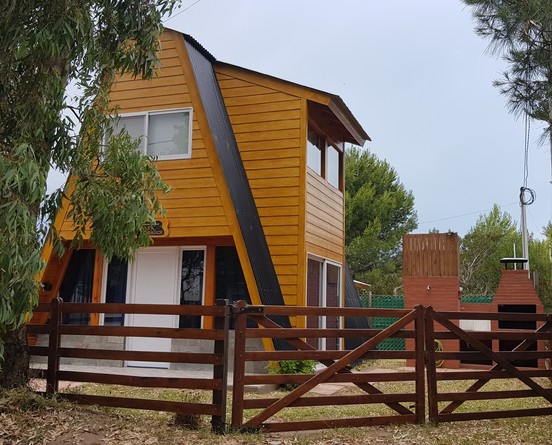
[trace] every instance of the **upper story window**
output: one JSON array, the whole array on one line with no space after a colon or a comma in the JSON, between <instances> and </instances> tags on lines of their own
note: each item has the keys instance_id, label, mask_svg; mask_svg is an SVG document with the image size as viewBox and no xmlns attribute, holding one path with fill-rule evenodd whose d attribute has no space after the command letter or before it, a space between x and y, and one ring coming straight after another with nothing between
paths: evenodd
<instances>
[{"instance_id":1,"label":"upper story window","mask_svg":"<svg viewBox=\"0 0 552 445\"><path fill-rule=\"evenodd\" d=\"M314 171L318 174L322 176L323 156L325 149L325 143L324 138L319 135L315 130L309 127L308 133L307 144L307 165Z\"/></svg>"},{"instance_id":2,"label":"upper story window","mask_svg":"<svg viewBox=\"0 0 552 445\"><path fill-rule=\"evenodd\" d=\"M123 127L133 139L141 138L139 149L144 153L150 156L154 156L161 160L191 158L191 135L192 109L178 109L176 110L153 111L141 113L122 114L114 124L114 132L118 133Z\"/></svg>"},{"instance_id":3,"label":"upper story window","mask_svg":"<svg viewBox=\"0 0 552 445\"><path fill-rule=\"evenodd\" d=\"M343 143L335 143L325 136L311 125L309 125L307 143L307 163L308 167L321 176L331 185L337 189L343 190Z\"/></svg>"}]
</instances>

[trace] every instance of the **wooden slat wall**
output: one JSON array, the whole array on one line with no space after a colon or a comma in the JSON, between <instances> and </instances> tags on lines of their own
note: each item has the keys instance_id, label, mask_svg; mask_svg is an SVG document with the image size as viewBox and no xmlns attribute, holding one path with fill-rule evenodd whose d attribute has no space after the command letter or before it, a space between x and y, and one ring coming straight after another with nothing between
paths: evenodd
<instances>
[{"instance_id":1,"label":"wooden slat wall","mask_svg":"<svg viewBox=\"0 0 552 445\"><path fill-rule=\"evenodd\" d=\"M459 272L459 247L460 239L456 233L448 234L417 234L405 235L403 238L403 276L421 276L425 277L458 276Z\"/></svg>"},{"instance_id":2,"label":"wooden slat wall","mask_svg":"<svg viewBox=\"0 0 552 445\"><path fill-rule=\"evenodd\" d=\"M344 255L344 198L343 193L336 189L315 173L307 168L306 238L307 248L308 252L342 263Z\"/></svg>"},{"instance_id":3,"label":"wooden slat wall","mask_svg":"<svg viewBox=\"0 0 552 445\"><path fill-rule=\"evenodd\" d=\"M236 74L219 67L216 72L244 165L258 210L279 281L286 304L297 305L298 281L298 266L300 253L299 242L301 220L300 215L300 193L301 99L255 83L255 79L251 74L238 77Z\"/></svg>"},{"instance_id":4,"label":"wooden slat wall","mask_svg":"<svg viewBox=\"0 0 552 445\"><path fill-rule=\"evenodd\" d=\"M198 120L193 112L192 159L157 161L157 167L163 178L172 189L169 194L161 196L161 201L167 213L166 218L169 225L170 237L217 236L227 236L231 234L204 142L201 136ZM169 109L174 108L193 108L181 62L176 47L177 39L182 39L181 35L168 30L162 37L161 68L156 77L149 81L122 76L115 85L111 93L112 104L119 107L119 113ZM61 235L67 238L73 238L69 223L65 223Z\"/></svg>"}]
</instances>

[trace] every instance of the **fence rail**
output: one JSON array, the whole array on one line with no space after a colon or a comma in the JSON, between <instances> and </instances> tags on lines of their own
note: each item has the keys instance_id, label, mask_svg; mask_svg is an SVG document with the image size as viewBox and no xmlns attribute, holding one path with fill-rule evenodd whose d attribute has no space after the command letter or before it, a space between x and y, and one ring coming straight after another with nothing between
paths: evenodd
<instances>
[{"instance_id":1,"label":"fence rail","mask_svg":"<svg viewBox=\"0 0 552 445\"><path fill-rule=\"evenodd\" d=\"M425 416L423 337L423 307L418 307L415 311L399 310L383 310L399 320L384 330L364 329L284 329L269 317L276 315L286 315L291 317L310 316L336 316L336 309L301 307L258 307L241 304L236 307L236 333L234 381L231 428L236 429L262 429L268 431L291 431L326 428L363 426L393 423L422 422ZM267 422L280 411L288 408L338 406L361 404L365 405L374 403L385 404L394 411L396 415L338 419L332 418L303 421ZM261 360L277 362L283 360L315 360L324 366L318 372L306 375L248 375L245 371L245 362ZM392 372L384 374L354 373L350 371L356 361L381 358L400 358L416 360L416 372L410 373ZM299 385L283 398L246 399L244 391L245 384L294 384ZM336 381L352 383L362 390L364 394L335 396L302 397L319 385ZM253 352L245 352L245 343L247 338L283 339L296 350ZM415 338L419 348L413 351L376 351L377 344L393 336ZM372 383L379 381L406 381L415 381L415 391L403 394L385 394ZM334 350L320 351L316 345L321 339L334 339L336 345L348 338L362 338L363 342L355 349L346 351ZM370 317L380 311L371 309L338 309L339 315ZM249 418L244 420L244 412L251 409L263 409ZM413 411L404 404L414 405Z\"/></svg>"},{"instance_id":2,"label":"fence rail","mask_svg":"<svg viewBox=\"0 0 552 445\"><path fill-rule=\"evenodd\" d=\"M166 388L210 391L210 403L180 402L68 393L62 395L79 403L204 415L210 416L213 431L224 432L227 428L228 381L232 377L233 387L229 427L235 430L295 431L299 430L422 422L429 420L435 422L543 415L552 415L552 392L541 379L552 379L552 370L544 369L544 359L552 358L552 352L544 348L545 341L552 340L552 315L501 313L437 312L430 307L417 306L414 310L254 306L241 302L233 304L223 301L212 307L203 306L63 303L60 299L54 299L51 304L40 304L36 311L49 312L48 325L27 324L28 335L48 336L47 345L29 346L30 354L47 359L46 368L38 373L46 380L46 394L58 393L60 380L75 382L150 388ZM84 359L196 364L208 364L212 370L208 377L163 375L159 373L153 376L60 369L61 359ZM193 315L214 320L210 329L128 326L82 326L64 323L64 313L118 314ZM344 407L376 404L387 407L383 414L359 417L323 418L290 421L276 420L281 411L309 407ZM202 352L124 350L124 338L154 338L206 342L212 345L211 350ZM318 365L316 371L309 374L267 374L245 371L254 363L276 363L284 360L314 360ZM361 360L405 359L412 369L369 372L360 372L352 368ZM352 329L339 327L344 317L389 317L396 320L383 329ZM77 336L96 339L121 338L122 350L61 344L63 340ZM294 389L282 396L248 397L245 391L247 385L295 385ZM532 406L515 407L494 405L485 411L470 408L475 401L500 401L504 399L536 401ZM355 391L313 396L313 392L323 384L349 384ZM461 320L488 320L493 329L486 331L468 331L460 327ZM308 319L314 317L321 328L284 328L280 323L284 317L294 321L295 326L306 326ZM407 349L403 351L380 349L390 339L406 339ZM248 342L261 339L267 347L275 339L280 349L262 348L254 351L246 347ZM496 328L501 322L534 323L535 329ZM471 369L444 370L438 367L443 364L471 363ZM512 379L513 384L507 390L492 388L492 381ZM385 392L383 383L409 384L398 392ZM343 350L345 344L356 344L354 348ZM228 372L233 358L233 376ZM451 382L456 385L454 391L447 387Z\"/></svg>"},{"instance_id":3,"label":"fence rail","mask_svg":"<svg viewBox=\"0 0 552 445\"><path fill-rule=\"evenodd\" d=\"M198 306L160 305L63 303L62 299L56 298L48 305L40 304L35 312L49 312L49 325L27 325L27 333L33 335L48 334L48 346L29 346L30 355L47 357L47 369L41 373L46 380L46 394L50 395L59 392L59 381L66 381L154 388L200 389L212 391L211 403L200 403L80 394L63 393L63 397L82 404L94 404L112 407L142 409L204 415L211 416L212 431L225 432L228 368L228 351L230 316L230 307L226 301L219 301L217 306ZM60 370L61 358L137 361L154 363L165 362L184 364L210 364L214 370L209 378L196 378L125 375L110 373ZM73 313L95 313L179 315L195 315L214 318L214 329L189 329L127 326L87 326L63 324L63 315ZM169 352L116 350L97 348L61 347L61 335L70 336L166 338L170 339L207 340L213 343L213 352Z\"/></svg>"}]
</instances>

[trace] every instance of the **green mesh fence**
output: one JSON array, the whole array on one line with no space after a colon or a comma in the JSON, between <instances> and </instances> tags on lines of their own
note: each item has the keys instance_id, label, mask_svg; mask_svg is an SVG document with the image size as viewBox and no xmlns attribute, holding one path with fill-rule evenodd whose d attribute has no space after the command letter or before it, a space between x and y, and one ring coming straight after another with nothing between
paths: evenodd
<instances>
[{"instance_id":1,"label":"green mesh fence","mask_svg":"<svg viewBox=\"0 0 552 445\"><path fill-rule=\"evenodd\" d=\"M404 297L401 295L372 295L371 300L371 308L396 309L404 309ZM377 347L378 350L405 350L405 339L401 338L390 338L381 342ZM373 317L371 321L371 326L375 329L385 329L397 320L397 318L381 317ZM360 298L362 306L368 309L370 302L370 297L365 293L361 293Z\"/></svg>"},{"instance_id":2,"label":"green mesh fence","mask_svg":"<svg viewBox=\"0 0 552 445\"><path fill-rule=\"evenodd\" d=\"M461 298L461 303L466 304L489 304L493 302L493 296L479 295L462 295Z\"/></svg>"}]
</instances>

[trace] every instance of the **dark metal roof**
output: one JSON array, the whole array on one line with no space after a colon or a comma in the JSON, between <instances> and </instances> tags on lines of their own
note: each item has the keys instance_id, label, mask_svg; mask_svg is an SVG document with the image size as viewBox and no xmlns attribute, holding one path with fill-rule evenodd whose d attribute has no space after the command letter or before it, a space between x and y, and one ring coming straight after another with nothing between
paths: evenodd
<instances>
[{"instance_id":1,"label":"dark metal roof","mask_svg":"<svg viewBox=\"0 0 552 445\"><path fill-rule=\"evenodd\" d=\"M241 158L233 130L213 68L211 56L199 47L196 41L185 36L185 43L215 146L224 174L226 182L234 207L238 223L244 240L262 304L267 305L285 305L284 300L255 203ZM285 317L280 317L277 322L284 327L290 327L289 319Z\"/></svg>"}]
</instances>

